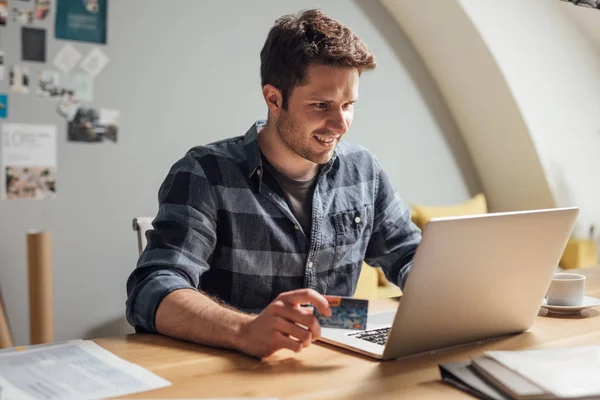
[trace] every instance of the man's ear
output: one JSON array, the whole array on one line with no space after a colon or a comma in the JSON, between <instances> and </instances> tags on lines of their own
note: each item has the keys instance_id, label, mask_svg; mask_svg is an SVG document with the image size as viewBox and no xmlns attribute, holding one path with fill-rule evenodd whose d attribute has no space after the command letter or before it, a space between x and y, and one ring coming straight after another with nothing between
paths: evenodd
<instances>
[{"instance_id":1,"label":"man's ear","mask_svg":"<svg viewBox=\"0 0 600 400\"><path fill-rule=\"evenodd\" d=\"M267 105L269 109L269 114L278 117L282 110L283 100L282 95L279 89L274 86L270 84L268 84L263 87L262 93L263 91L263 96Z\"/></svg>"}]
</instances>

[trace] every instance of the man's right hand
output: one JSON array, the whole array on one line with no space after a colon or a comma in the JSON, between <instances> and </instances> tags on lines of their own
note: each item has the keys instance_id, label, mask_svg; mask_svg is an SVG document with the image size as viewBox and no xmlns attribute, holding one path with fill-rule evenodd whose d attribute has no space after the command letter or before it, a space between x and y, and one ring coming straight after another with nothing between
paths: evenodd
<instances>
[{"instance_id":1,"label":"man's right hand","mask_svg":"<svg viewBox=\"0 0 600 400\"><path fill-rule=\"evenodd\" d=\"M326 297L311 289L299 289L281 294L258 315L243 325L240 334L239 350L247 354L261 358L266 357L281 349L288 349L297 352L308 346L320 337L321 329L312 309L300 305L309 303L325 316L331 316L331 310ZM304 325L306 329L298 325Z\"/></svg>"}]
</instances>

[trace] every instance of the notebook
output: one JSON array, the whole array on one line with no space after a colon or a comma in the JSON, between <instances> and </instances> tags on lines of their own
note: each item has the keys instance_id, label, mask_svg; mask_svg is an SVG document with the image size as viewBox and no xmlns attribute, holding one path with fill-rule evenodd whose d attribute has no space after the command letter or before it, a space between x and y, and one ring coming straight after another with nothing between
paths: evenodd
<instances>
[{"instance_id":1,"label":"notebook","mask_svg":"<svg viewBox=\"0 0 600 400\"><path fill-rule=\"evenodd\" d=\"M474 390L484 395L477 397L492 399L559 399L565 398L583 400L600 398L600 346L588 346L571 348L516 351L487 351L484 356L471 358L470 362L439 365L443 380L465 391ZM465 390L463 386L468 386L469 390Z\"/></svg>"}]
</instances>

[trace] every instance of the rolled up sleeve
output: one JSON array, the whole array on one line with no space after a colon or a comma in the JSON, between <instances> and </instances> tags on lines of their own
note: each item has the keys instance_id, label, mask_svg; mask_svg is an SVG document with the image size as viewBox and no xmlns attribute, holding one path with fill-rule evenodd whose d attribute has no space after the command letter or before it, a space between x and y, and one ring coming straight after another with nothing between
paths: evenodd
<instances>
[{"instance_id":1,"label":"rolled up sleeve","mask_svg":"<svg viewBox=\"0 0 600 400\"><path fill-rule=\"evenodd\" d=\"M200 164L192 154L189 153L172 167L159 191L159 211L153 222L153 229L147 232L148 245L140 256L136 267L129 277L127 284L126 316L129 323L138 330L156 332L155 318L156 312L162 300L173 291L186 288L198 290L203 274L210 269L208 262L216 245L216 196Z\"/></svg>"},{"instance_id":2,"label":"rolled up sleeve","mask_svg":"<svg viewBox=\"0 0 600 400\"><path fill-rule=\"evenodd\" d=\"M372 266L381 267L390 282L394 282L402 289L411 267L416 250L421 240L421 231L411 220L410 211L395 191L387 174L381 168L378 175L373 231L366 250L365 261Z\"/></svg>"}]
</instances>

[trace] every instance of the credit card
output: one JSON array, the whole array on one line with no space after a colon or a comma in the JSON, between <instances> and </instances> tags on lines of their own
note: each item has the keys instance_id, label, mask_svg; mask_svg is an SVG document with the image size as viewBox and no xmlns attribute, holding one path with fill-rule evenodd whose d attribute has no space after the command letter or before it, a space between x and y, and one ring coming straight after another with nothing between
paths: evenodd
<instances>
[{"instance_id":1,"label":"credit card","mask_svg":"<svg viewBox=\"0 0 600 400\"><path fill-rule=\"evenodd\" d=\"M368 300L358 299L336 296L325 296L329 302L332 313L331 317L326 317L320 314L315 307L314 313L321 327L360 330L365 330L367 323Z\"/></svg>"}]
</instances>

